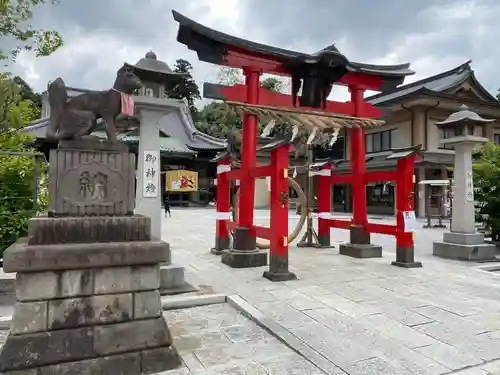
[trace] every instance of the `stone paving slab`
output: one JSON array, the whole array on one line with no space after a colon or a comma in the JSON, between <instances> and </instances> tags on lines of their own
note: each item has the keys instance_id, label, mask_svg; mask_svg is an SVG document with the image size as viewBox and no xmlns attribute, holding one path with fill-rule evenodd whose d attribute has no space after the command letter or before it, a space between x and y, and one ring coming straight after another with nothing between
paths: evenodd
<instances>
[{"instance_id":1,"label":"stone paving slab","mask_svg":"<svg viewBox=\"0 0 500 375\"><path fill-rule=\"evenodd\" d=\"M186 277L191 282L200 284L214 292L239 295L265 315L275 320L288 331L349 374L426 374L433 375L467 371L487 374L500 373L500 365L495 364L500 355L500 273L478 271L478 264L445 260L432 257L432 242L441 239L444 229L416 230L416 259L423 262L424 268L408 270L390 266L395 257L395 241L391 236L372 235L372 242L383 246L383 257L378 259L353 259L338 254L338 244L349 239L348 231L332 229L333 249L309 249L290 246L290 270L296 273L299 280L277 283L273 283L261 277L266 267L247 269L232 269L222 264L219 257L208 253L214 241L215 213L210 210L174 210L172 217L163 221L163 238L171 243L173 261L186 266ZM254 221L259 225L267 225L268 219L260 211Z\"/></svg>"},{"instance_id":2,"label":"stone paving slab","mask_svg":"<svg viewBox=\"0 0 500 375\"><path fill-rule=\"evenodd\" d=\"M383 246L383 257L378 259L353 259L338 254L338 244L349 239L348 231L333 229L331 235L334 249L309 249L290 246L290 270L296 273L300 280L272 283L261 276L266 267L247 269L232 269L220 263L220 257L210 254L209 249L213 246L215 233L215 211L208 209L174 209L172 218L163 218L163 238L171 244L173 262L186 267L186 280L200 287L201 292L239 296L268 319L272 320L287 333L289 338L313 351L317 358L323 358L334 366L326 373L355 375L362 374L452 374L472 375L500 374L500 273L480 271L477 264L438 259L432 256L432 242L440 240L444 231L440 229L416 230L416 259L423 262L423 268L408 270L390 266L395 257L395 243L392 237L373 234L372 242ZM224 304L169 311L165 313L185 364L184 368L164 373L168 375L207 374L319 374L324 373L265 330ZM259 225L269 225L265 212L258 212L255 222ZM0 344L6 332L0 330ZM298 219L292 215L290 226ZM383 218L383 222L391 223L391 218Z\"/></svg>"},{"instance_id":3,"label":"stone paving slab","mask_svg":"<svg viewBox=\"0 0 500 375\"><path fill-rule=\"evenodd\" d=\"M287 374L320 375L325 374L269 333L231 307L226 303L185 309L165 311L164 315L169 324L175 345L184 363L183 368L163 373L170 375L201 374L205 375L228 374L269 375Z\"/></svg>"}]
</instances>

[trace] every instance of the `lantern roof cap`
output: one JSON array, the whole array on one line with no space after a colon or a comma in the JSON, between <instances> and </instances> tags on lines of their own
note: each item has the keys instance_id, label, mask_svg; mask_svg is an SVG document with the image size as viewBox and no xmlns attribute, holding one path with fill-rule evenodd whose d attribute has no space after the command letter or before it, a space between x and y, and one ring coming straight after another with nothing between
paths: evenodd
<instances>
[{"instance_id":1,"label":"lantern roof cap","mask_svg":"<svg viewBox=\"0 0 500 375\"><path fill-rule=\"evenodd\" d=\"M127 64L133 68L135 73L141 80L145 81L149 81L162 83L166 83L170 81L177 76L186 76L188 73L181 73L175 72L169 67L167 63L161 60L158 60L156 53L151 50L146 53L144 57L139 60L135 65Z\"/></svg>"},{"instance_id":2,"label":"lantern roof cap","mask_svg":"<svg viewBox=\"0 0 500 375\"><path fill-rule=\"evenodd\" d=\"M436 123L436 125L449 125L461 123L468 123L483 124L490 123L496 120L492 119L486 119L480 116L475 112L471 111L466 105L462 104L458 109L458 111L453 113L446 119L442 121Z\"/></svg>"}]
</instances>

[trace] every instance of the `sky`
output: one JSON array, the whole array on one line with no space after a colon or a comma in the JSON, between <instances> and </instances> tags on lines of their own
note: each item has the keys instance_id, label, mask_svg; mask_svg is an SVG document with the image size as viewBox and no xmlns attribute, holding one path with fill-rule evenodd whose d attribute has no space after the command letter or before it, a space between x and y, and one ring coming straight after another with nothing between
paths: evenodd
<instances>
[{"instance_id":1,"label":"sky","mask_svg":"<svg viewBox=\"0 0 500 375\"><path fill-rule=\"evenodd\" d=\"M171 14L172 9L209 27L237 36L270 45L305 52L314 52L334 43L340 51L352 61L379 64L393 64L409 62L416 74L405 81L411 82L455 67L470 59L479 81L494 95L500 86L500 49L497 44L500 33L500 0L458 0L219 0L61 0L58 6L43 6L36 8L33 22L35 26L59 31L66 44L49 57L37 58L31 53L25 51L6 69L24 78L38 93L45 90L48 82L60 76L68 86L91 89L105 89L112 86L117 69L125 62L134 64L150 50L171 66L179 57L187 60L194 66L193 75L199 86L205 81L216 82L220 69L216 66L198 61L195 53L176 41L178 26ZM347 100L347 93L345 87L332 91L332 99ZM2 39L3 45L9 42Z\"/></svg>"}]
</instances>

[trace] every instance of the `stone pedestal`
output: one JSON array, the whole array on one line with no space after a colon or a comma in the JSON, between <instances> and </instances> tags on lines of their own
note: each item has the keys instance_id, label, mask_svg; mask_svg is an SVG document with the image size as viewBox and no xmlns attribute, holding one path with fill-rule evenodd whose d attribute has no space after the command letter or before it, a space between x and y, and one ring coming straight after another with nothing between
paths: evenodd
<instances>
[{"instance_id":1,"label":"stone pedestal","mask_svg":"<svg viewBox=\"0 0 500 375\"><path fill-rule=\"evenodd\" d=\"M382 247L378 245L370 244L370 233L366 232L365 228L362 226L358 226L352 225L350 228L350 243L344 243L339 245L339 254L357 258L373 258L382 257Z\"/></svg>"},{"instance_id":2,"label":"stone pedestal","mask_svg":"<svg viewBox=\"0 0 500 375\"><path fill-rule=\"evenodd\" d=\"M497 249L495 245L484 243L484 235L476 233L475 225L474 188L472 174L472 151L475 145L479 143L485 143L487 139L470 135L464 135L459 137L451 138L441 142L455 145L455 161L453 191L453 198L451 232L443 234L443 241L433 243L433 255L450 259L475 261L486 260L494 260L496 255Z\"/></svg>"},{"instance_id":3,"label":"stone pedestal","mask_svg":"<svg viewBox=\"0 0 500 375\"><path fill-rule=\"evenodd\" d=\"M161 238L162 195L160 179L160 160L155 160L158 166L155 175L148 174L148 167L145 159L148 154L153 154L159 159L160 154L159 122L171 109L165 99L146 96L138 96L134 98L134 102L141 124L139 130L140 137L139 144L137 170L137 191L135 200L136 213L150 217L152 225L152 235L157 238ZM145 192L147 181L152 181L156 188L155 193Z\"/></svg>"},{"instance_id":4,"label":"stone pedestal","mask_svg":"<svg viewBox=\"0 0 500 375\"><path fill-rule=\"evenodd\" d=\"M128 196L119 190L127 186L135 163L130 163L127 168L110 166L112 160L118 159L114 151L86 151L70 149L52 150L64 160L72 160L72 169L68 167L64 186L55 178L52 158L49 178L51 195L51 204L53 217L38 217L30 220L28 236L7 249L4 256L4 272L17 272L16 285L16 305L10 333L0 354L0 373L5 374L29 375L38 374L106 374L129 375L150 374L175 368L180 365L180 358L175 350L167 324L163 316L159 291L159 263L170 261L169 245L164 241L152 240L150 219L141 215L87 216L92 212L101 212L118 207L127 207L124 211L129 212L127 203L122 201ZM85 161L77 155L87 155ZM79 216L79 211L88 214ZM74 182L75 177L80 184Z\"/></svg>"},{"instance_id":5,"label":"stone pedestal","mask_svg":"<svg viewBox=\"0 0 500 375\"><path fill-rule=\"evenodd\" d=\"M495 259L497 252L497 245L489 244L484 243L484 235L477 233L470 234L449 232L451 233L443 233L443 242L434 242L433 247L433 255L449 259L472 261L491 260Z\"/></svg>"},{"instance_id":6,"label":"stone pedestal","mask_svg":"<svg viewBox=\"0 0 500 375\"><path fill-rule=\"evenodd\" d=\"M235 229L233 249L227 250L223 250L221 256L221 262L233 268L248 268L266 266L267 264L267 252L256 249L256 241L255 237L251 236L248 228L237 228Z\"/></svg>"}]
</instances>

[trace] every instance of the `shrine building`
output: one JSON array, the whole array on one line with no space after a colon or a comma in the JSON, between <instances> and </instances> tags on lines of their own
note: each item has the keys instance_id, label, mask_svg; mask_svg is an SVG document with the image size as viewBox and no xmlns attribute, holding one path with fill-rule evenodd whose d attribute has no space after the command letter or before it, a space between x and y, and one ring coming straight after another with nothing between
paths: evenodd
<instances>
[{"instance_id":1,"label":"shrine building","mask_svg":"<svg viewBox=\"0 0 500 375\"><path fill-rule=\"evenodd\" d=\"M476 135L485 137L500 145L500 102L482 86L477 79L471 66L471 60L461 65L436 75L401 86L390 92L382 93L367 97L366 100L384 112L385 125L375 130L366 129L365 144L367 157L366 170L388 170L395 167L395 162L385 159L392 149L422 144L422 160L417 162L415 170L416 184L415 209L418 217L425 217L428 197L430 202L431 214L437 214L443 192L443 186L427 186L418 183L425 180L446 180L452 178L451 168L454 160L454 151L452 147L439 145L441 139L455 136L455 129L436 125L464 104L482 117L498 120L483 127L475 127ZM369 214L395 214L395 192L392 183L369 183L367 187L367 206ZM349 138L345 130L339 137L329 156L337 161L334 173L345 173L350 169ZM350 186L335 185L333 195L333 210L339 212L351 212L352 202ZM301 185L305 186L306 175L298 175ZM319 151L320 156L326 156L324 152Z\"/></svg>"}]
</instances>

